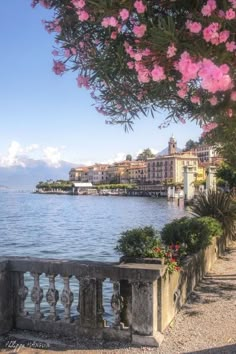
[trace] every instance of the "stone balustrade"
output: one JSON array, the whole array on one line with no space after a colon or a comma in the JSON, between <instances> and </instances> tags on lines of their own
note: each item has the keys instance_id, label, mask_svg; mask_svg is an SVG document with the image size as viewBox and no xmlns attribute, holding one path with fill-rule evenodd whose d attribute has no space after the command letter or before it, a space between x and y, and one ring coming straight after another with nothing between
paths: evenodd
<instances>
[{"instance_id":1,"label":"stone balustrade","mask_svg":"<svg viewBox=\"0 0 236 354\"><path fill-rule=\"evenodd\" d=\"M223 254L228 241L225 237L213 239L210 246L191 256L187 256L180 272L168 273L164 264L136 263L113 263L27 258L14 257L0 258L0 335L8 332L13 328L18 329L39 331L77 337L90 336L109 340L128 341L134 344L155 346L159 346L163 338L162 333L172 320L195 287L219 256ZM108 322L104 315L104 284L108 280L112 283L113 289L110 300L110 306L113 313L113 320ZM28 312L25 304L31 301L31 307L32 311ZM76 304L77 315L72 314L72 308ZM72 280L76 283L77 291L73 291ZM25 282L30 273L30 286ZM47 289L45 292L45 276L47 280ZM44 286L41 281L44 276Z\"/></svg>"},{"instance_id":2,"label":"stone balustrade","mask_svg":"<svg viewBox=\"0 0 236 354\"><path fill-rule=\"evenodd\" d=\"M135 344L158 346L162 340L163 336L158 330L158 281L165 271L165 266L156 264L124 264L80 261L10 257L0 259L0 334L4 334L14 328L18 329L39 331L77 337L88 336L122 341L128 341ZM113 291L110 301L110 305L113 312L113 320L110 324L104 319L103 296L104 281L108 279L113 284ZM76 280L78 287L76 294L71 290L71 277ZM47 278L48 287L45 292L41 285L41 277ZM25 273L30 274L32 287L26 286ZM74 317L71 312L71 305L76 303L78 315ZM33 308L32 313L27 312L25 303L30 301ZM63 288L56 286L60 279L63 283ZM58 311L58 304L63 307L63 311ZM45 302L48 308L45 312Z\"/></svg>"}]
</instances>

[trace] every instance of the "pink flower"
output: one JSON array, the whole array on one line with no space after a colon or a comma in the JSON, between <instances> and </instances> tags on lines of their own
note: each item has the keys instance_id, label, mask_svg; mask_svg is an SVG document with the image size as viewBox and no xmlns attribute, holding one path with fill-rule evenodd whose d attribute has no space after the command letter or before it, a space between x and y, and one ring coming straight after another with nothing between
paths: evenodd
<instances>
[{"instance_id":1,"label":"pink flower","mask_svg":"<svg viewBox=\"0 0 236 354\"><path fill-rule=\"evenodd\" d=\"M232 101L236 101L236 91L232 91L231 96L230 97Z\"/></svg>"},{"instance_id":2,"label":"pink flower","mask_svg":"<svg viewBox=\"0 0 236 354\"><path fill-rule=\"evenodd\" d=\"M89 15L87 11L83 10L82 10L78 12L77 11L79 19L81 22L86 21L89 19Z\"/></svg>"},{"instance_id":3,"label":"pink flower","mask_svg":"<svg viewBox=\"0 0 236 354\"><path fill-rule=\"evenodd\" d=\"M213 22L207 27L203 30L203 38L204 38L206 42L211 42L213 44L218 45L219 43L219 35L218 31L220 28L220 24L218 23Z\"/></svg>"},{"instance_id":4,"label":"pink flower","mask_svg":"<svg viewBox=\"0 0 236 354\"><path fill-rule=\"evenodd\" d=\"M111 36L111 39L115 40L117 37L117 33L118 32L114 31L112 32L110 38Z\"/></svg>"},{"instance_id":5,"label":"pink flower","mask_svg":"<svg viewBox=\"0 0 236 354\"><path fill-rule=\"evenodd\" d=\"M78 9L80 9L84 8L85 4L85 1L83 0L71 0L72 4Z\"/></svg>"},{"instance_id":6,"label":"pink flower","mask_svg":"<svg viewBox=\"0 0 236 354\"><path fill-rule=\"evenodd\" d=\"M103 19L101 23L102 26L106 28L109 27L110 23L110 19L107 17L103 18Z\"/></svg>"},{"instance_id":7,"label":"pink flower","mask_svg":"<svg viewBox=\"0 0 236 354\"><path fill-rule=\"evenodd\" d=\"M193 22L189 20L186 23L186 28L192 33L199 33L201 31L202 27L201 23L197 22Z\"/></svg>"},{"instance_id":8,"label":"pink flower","mask_svg":"<svg viewBox=\"0 0 236 354\"><path fill-rule=\"evenodd\" d=\"M111 16L109 22L110 26L115 27L117 26L118 22L116 18L112 16L112 18Z\"/></svg>"},{"instance_id":9,"label":"pink flower","mask_svg":"<svg viewBox=\"0 0 236 354\"><path fill-rule=\"evenodd\" d=\"M192 96L190 99L192 103L196 104L200 104L200 97L195 95L196 96Z\"/></svg>"},{"instance_id":10,"label":"pink flower","mask_svg":"<svg viewBox=\"0 0 236 354\"><path fill-rule=\"evenodd\" d=\"M216 1L214 0L208 0L206 5L204 6L203 7L201 11L201 12L203 15L204 16L210 16L215 9L217 8L216 3Z\"/></svg>"},{"instance_id":11,"label":"pink flower","mask_svg":"<svg viewBox=\"0 0 236 354\"><path fill-rule=\"evenodd\" d=\"M232 9L230 9L226 11L225 16L225 17L227 20L231 20L235 19L236 15L234 10Z\"/></svg>"},{"instance_id":12,"label":"pink flower","mask_svg":"<svg viewBox=\"0 0 236 354\"><path fill-rule=\"evenodd\" d=\"M232 7L233 8L235 9L236 7L236 0L227 0L231 3Z\"/></svg>"},{"instance_id":13,"label":"pink flower","mask_svg":"<svg viewBox=\"0 0 236 354\"><path fill-rule=\"evenodd\" d=\"M65 69L65 64L61 61L57 61L53 60L54 64L53 67L52 71L53 70L56 75L62 75L64 73Z\"/></svg>"},{"instance_id":14,"label":"pink flower","mask_svg":"<svg viewBox=\"0 0 236 354\"><path fill-rule=\"evenodd\" d=\"M50 5L48 1L46 0L40 0L39 3L39 4L45 8L50 8Z\"/></svg>"},{"instance_id":15,"label":"pink flower","mask_svg":"<svg viewBox=\"0 0 236 354\"><path fill-rule=\"evenodd\" d=\"M201 69L200 69L198 74L200 79L201 79L201 84L202 88L214 94L218 91L225 91L229 90L232 86L232 81L229 75L228 76L229 69L228 65L225 64L218 67L211 60L207 59L203 59Z\"/></svg>"},{"instance_id":16,"label":"pink flower","mask_svg":"<svg viewBox=\"0 0 236 354\"><path fill-rule=\"evenodd\" d=\"M106 28L110 26L115 27L118 25L118 22L115 17L111 16L113 17L107 17L103 18L101 25Z\"/></svg>"},{"instance_id":17,"label":"pink flower","mask_svg":"<svg viewBox=\"0 0 236 354\"><path fill-rule=\"evenodd\" d=\"M226 42L230 35L230 32L227 30L223 30L225 31L221 31L219 34L219 42L222 43Z\"/></svg>"},{"instance_id":18,"label":"pink flower","mask_svg":"<svg viewBox=\"0 0 236 354\"><path fill-rule=\"evenodd\" d=\"M68 58L68 56L69 58L71 54L70 49L66 48L64 50L64 56Z\"/></svg>"},{"instance_id":19,"label":"pink flower","mask_svg":"<svg viewBox=\"0 0 236 354\"><path fill-rule=\"evenodd\" d=\"M218 15L220 18L224 18L225 16L225 12L223 10L219 10Z\"/></svg>"},{"instance_id":20,"label":"pink flower","mask_svg":"<svg viewBox=\"0 0 236 354\"><path fill-rule=\"evenodd\" d=\"M149 48L145 48L142 52L142 55L145 56L150 56L151 54L151 50Z\"/></svg>"},{"instance_id":21,"label":"pink flower","mask_svg":"<svg viewBox=\"0 0 236 354\"><path fill-rule=\"evenodd\" d=\"M71 50L72 55L76 55L77 53L77 52L76 48L72 47Z\"/></svg>"},{"instance_id":22,"label":"pink flower","mask_svg":"<svg viewBox=\"0 0 236 354\"><path fill-rule=\"evenodd\" d=\"M176 48L174 43L173 43L168 47L167 52L167 58L171 58L171 57L175 56L177 49L178 48Z\"/></svg>"},{"instance_id":23,"label":"pink flower","mask_svg":"<svg viewBox=\"0 0 236 354\"><path fill-rule=\"evenodd\" d=\"M137 25L136 24L133 28L133 33L137 36L135 37L141 38L143 37L146 31L146 26L147 25L143 24L139 26Z\"/></svg>"},{"instance_id":24,"label":"pink flower","mask_svg":"<svg viewBox=\"0 0 236 354\"><path fill-rule=\"evenodd\" d=\"M212 12L210 6L209 5L205 5L205 7L204 5L201 11L201 12L203 15L204 16L210 16Z\"/></svg>"},{"instance_id":25,"label":"pink flower","mask_svg":"<svg viewBox=\"0 0 236 354\"><path fill-rule=\"evenodd\" d=\"M185 51L181 56L179 62L176 63L175 66L178 71L182 74L182 81L184 82L188 82L193 79L196 79L197 77L198 72L201 66L201 63L194 62L190 56L188 52Z\"/></svg>"},{"instance_id":26,"label":"pink flower","mask_svg":"<svg viewBox=\"0 0 236 354\"><path fill-rule=\"evenodd\" d=\"M128 62L127 65L129 69L133 69L134 67L134 63L132 62Z\"/></svg>"},{"instance_id":27,"label":"pink flower","mask_svg":"<svg viewBox=\"0 0 236 354\"><path fill-rule=\"evenodd\" d=\"M88 89L90 87L89 82L89 81L88 77L80 75L77 77L77 83L79 87L84 87Z\"/></svg>"},{"instance_id":28,"label":"pink flower","mask_svg":"<svg viewBox=\"0 0 236 354\"><path fill-rule=\"evenodd\" d=\"M214 122L211 122L202 126L203 132L204 134L205 132L205 134L218 127L218 124Z\"/></svg>"},{"instance_id":29,"label":"pink flower","mask_svg":"<svg viewBox=\"0 0 236 354\"><path fill-rule=\"evenodd\" d=\"M163 67L159 66L160 65L155 65L153 71L152 69L151 74L153 81L157 81L158 82L166 79L166 75L165 75Z\"/></svg>"},{"instance_id":30,"label":"pink flower","mask_svg":"<svg viewBox=\"0 0 236 354\"><path fill-rule=\"evenodd\" d=\"M127 9L123 8L124 9L120 10L119 14L122 20L124 21L128 19L129 17L129 11Z\"/></svg>"},{"instance_id":31,"label":"pink flower","mask_svg":"<svg viewBox=\"0 0 236 354\"><path fill-rule=\"evenodd\" d=\"M217 100L216 96L213 95L209 100L208 98L208 100L212 106L213 106L217 105L218 101L218 98Z\"/></svg>"},{"instance_id":32,"label":"pink flower","mask_svg":"<svg viewBox=\"0 0 236 354\"><path fill-rule=\"evenodd\" d=\"M134 59L137 61L141 61L142 59L142 54L141 53L137 53L134 55Z\"/></svg>"},{"instance_id":33,"label":"pink flower","mask_svg":"<svg viewBox=\"0 0 236 354\"><path fill-rule=\"evenodd\" d=\"M185 89L181 89L177 91L177 93L179 97L184 99L185 98L187 94L187 90Z\"/></svg>"},{"instance_id":34,"label":"pink flower","mask_svg":"<svg viewBox=\"0 0 236 354\"><path fill-rule=\"evenodd\" d=\"M140 13L140 14L145 12L146 11L146 7L143 3L142 0L136 0L134 4L134 6L137 12Z\"/></svg>"},{"instance_id":35,"label":"pink flower","mask_svg":"<svg viewBox=\"0 0 236 354\"><path fill-rule=\"evenodd\" d=\"M58 50L53 50L52 53L53 56L58 56L59 54Z\"/></svg>"},{"instance_id":36,"label":"pink flower","mask_svg":"<svg viewBox=\"0 0 236 354\"><path fill-rule=\"evenodd\" d=\"M228 42L227 41L226 46L227 51L232 52L236 50L236 45L235 41L230 41L232 42Z\"/></svg>"},{"instance_id":37,"label":"pink flower","mask_svg":"<svg viewBox=\"0 0 236 354\"><path fill-rule=\"evenodd\" d=\"M136 62L135 65L135 69L138 74L138 79L140 83L147 83L149 82L151 78L150 77L150 73L148 69L141 63L140 62Z\"/></svg>"}]
</instances>

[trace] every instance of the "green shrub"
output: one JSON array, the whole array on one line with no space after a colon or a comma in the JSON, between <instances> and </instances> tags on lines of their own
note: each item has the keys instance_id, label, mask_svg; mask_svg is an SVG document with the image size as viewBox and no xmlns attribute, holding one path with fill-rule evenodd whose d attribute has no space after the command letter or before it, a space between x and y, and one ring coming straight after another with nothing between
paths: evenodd
<instances>
[{"instance_id":1,"label":"green shrub","mask_svg":"<svg viewBox=\"0 0 236 354\"><path fill-rule=\"evenodd\" d=\"M152 226L148 226L141 228L136 228L124 231L121 236L117 243L115 250L125 256L132 257L154 257L153 249L160 245L160 241L159 234Z\"/></svg>"},{"instance_id":2,"label":"green shrub","mask_svg":"<svg viewBox=\"0 0 236 354\"><path fill-rule=\"evenodd\" d=\"M231 195L222 191L209 190L207 193L200 193L197 197L194 203L191 207L193 214L201 217L208 216L216 219L222 224L225 234L229 236L233 236L235 232L236 210L236 204L234 203Z\"/></svg>"},{"instance_id":3,"label":"green shrub","mask_svg":"<svg viewBox=\"0 0 236 354\"><path fill-rule=\"evenodd\" d=\"M165 225L161 232L161 238L163 242L167 245L176 244L185 244L187 248L187 253L193 253L198 251L206 247L211 244L211 240L213 236L221 236L223 232L221 225L218 221L213 218L209 217L193 218L184 217L182 218L173 220L171 223Z\"/></svg>"}]
</instances>

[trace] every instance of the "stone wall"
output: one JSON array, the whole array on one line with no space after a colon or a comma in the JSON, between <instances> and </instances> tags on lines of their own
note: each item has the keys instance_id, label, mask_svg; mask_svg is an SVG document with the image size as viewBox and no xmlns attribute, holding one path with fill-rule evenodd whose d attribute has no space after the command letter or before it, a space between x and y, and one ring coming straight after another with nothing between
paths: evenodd
<instances>
[{"instance_id":1,"label":"stone wall","mask_svg":"<svg viewBox=\"0 0 236 354\"><path fill-rule=\"evenodd\" d=\"M158 280L158 305L159 309L158 318L158 330L162 332L171 322L176 314L185 303L188 297L195 287L203 277L210 269L219 256L222 255L226 247L226 239L222 237L220 238L213 238L212 243L209 247L191 256L187 257L180 272L167 273Z\"/></svg>"}]
</instances>

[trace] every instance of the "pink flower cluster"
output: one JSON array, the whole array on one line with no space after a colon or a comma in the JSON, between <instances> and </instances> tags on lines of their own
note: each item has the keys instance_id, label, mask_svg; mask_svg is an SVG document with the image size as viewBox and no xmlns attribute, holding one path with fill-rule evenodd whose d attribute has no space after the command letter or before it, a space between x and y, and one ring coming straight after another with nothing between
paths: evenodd
<instances>
[{"instance_id":1,"label":"pink flower cluster","mask_svg":"<svg viewBox=\"0 0 236 354\"><path fill-rule=\"evenodd\" d=\"M205 16L211 16L213 11L216 10L217 7L216 2L215 0L208 0L206 5L204 5L201 11L202 15Z\"/></svg>"},{"instance_id":2,"label":"pink flower cluster","mask_svg":"<svg viewBox=\"0 0 236 354\"><path fill-rule=\"evenodd\" d=\"M177 49L178 48L176 48L174 43L172 43L169 47L168 45L167 51L167 55L166 53L167 58L171 58L176 55Z\"/></svg>"},{"instance_id":3,"label":"pink flower cluster","mask_svg":"<svg viewBox=\"0 0 236 354\"><path fill-rule=\"evenodd\" d=\"M216 22L213 22L207 27L203 30L203 38L204 38L206 42L210 42L214 45L218 45L227 41L230 35L230 32L227 30L223 30L225 31L218 32L220 28L220 24Z\"/></svg>"},{"instance_id":4,"label":"pink flower cluster","mask_svg":"<svg viewBox=\"0 0 236 354\"><path fill-rule=\"evenodd\" d=\"M204 136L208 133L214 129L218 127L218 124L214 122L211 122L202 126L203 132L202 136L203 135Z\"/></svg>"},{"instance_id":5,"label":"pink flower cluster","mask_svg":"<svg viewBox=\"0 0 236 354\"><path fill-rule=\"evenodd\" d=\"M190 32L195 33L199 33L201 31L202 27L201 23L197 22L192 22L194 21L187 20L186 25L186 27Z\"/></svg>"},{"instance_id":6,"label":"pink flower cluster","mask_svg":"<svg viewBox=\"0 0 236 354\"><path fill-rule=\"evenodd\" d=\"M89 18L90 17L88 12L85 10L84 9L84 8L86 4L85 0L71 0L71 1L74 6L76 10L76 12L80 21L83 22L83 21L87 21Z\"/></svg>"},{"instance_id":7,"label":"pink flower cluster","mask_svg":"<svg viewBox=\"0 0 236 354\"><path fill-rule=\"evenodd\" d=\"M55 32L60 33L62 28L61 29L60 21L57 19L53 20L55 21L42 21L43 25L44 23L45 30L49 33Z\"/></svg>"},{"instance_id":8,"label":"pink flower cluster","mask_svg":"<svg viewBox=\"0 0 236 354\"><path fill-rule=\"evenodd\" d=\"M136 8L137 13L141 14L145 12L146 11L146 7L143 3L142 0L136 0L134 4L135 10Z\"/></svg>"},{"instance_id":9,"label":"pink flower cluster","mask_svg":"<svg viewBox=\"0 0 236 354\"><path fill-rule=\"evenodd\" d=\"M65 64L61 61L55 61L54 59L53 63L54 62L53 68L52 69L56 75L62 75L64 72L66 68L65 69Z\"/></svg>"},{"instance_id":10,"label":"pink flower cluster","mask_svg":"<svg viewBox=\"0 0 236 354\"><path fill-rule=\"evenodd\" d=\"M201 80L201 84L202 88L213 94L219 91L226 91L232 88L232 82L231 78L228 73L229 73L229 66L225 64L222 65L218 67L209 59L203 59L198 75Z\"/></svg>"},{"instance_id":11,"label":"pink flower cluster","mask_svg":"<svg viewBox=\"0 0 236 354\"><path fill-rule=\"evenodd\" d=\"M91 88L90 87L89 80L87 76L80 75L77 77L77 81L78 87L85 87L87 89Z\"/></svg>"},{"instance_id":12,"label":"pink flower cluster","mask_svg":"<svg viewBox=\"0 0 236 354\"><path fill-rule=\"evenodd\" d=\"M188 52L185 51L181 56L179 62L175 63L175 67L182 75L181 82L177 85L182 89L178 92L179 96L183 98L186 94L187 90L187 86L186 84L195 79L200 79L199 81L202 88L213 94L219 91L226 91L232 88L232 82L231 78L229 74L229 66L225 64L220 66L216 66L210 59L203 59L202 61L196 62L192 59Z\"/></svg>"},{"instance_id":13,"label":"pink flower cluster","mask_svg":"<svg viewBox=\"0 0 236 354\"><path fill-rule=\"evenodd\" d=\"M201 66L201 64L200 62L196 62L191 58L189 53L186 51L181 54L181 56L179 62L175 63L175 67L182 75L182 82L185 83L189 82L189 81L197 78L197 75L199 70Z\"/></svg>"},{"instance_id":14,"label":"pink flower cluster","mask_svg":"<svg viewBox=\"0 0 236 354\"><path fill-rule=\"evenodd\" d=\"M106 28L110 27L108 26L115 27L119 24L118 23L117 19L113 16L109 17L107 17L103 18L101 25Z\"/></svg>"}]
</instances>

